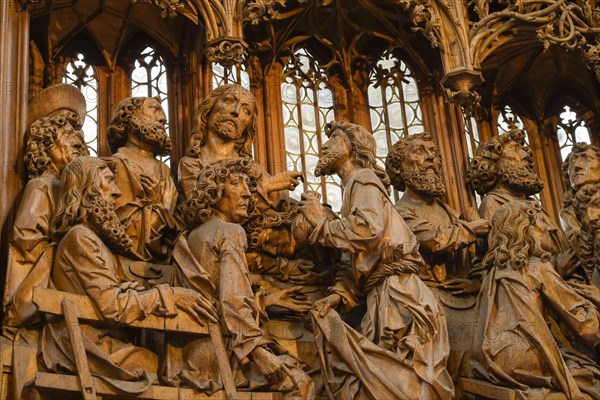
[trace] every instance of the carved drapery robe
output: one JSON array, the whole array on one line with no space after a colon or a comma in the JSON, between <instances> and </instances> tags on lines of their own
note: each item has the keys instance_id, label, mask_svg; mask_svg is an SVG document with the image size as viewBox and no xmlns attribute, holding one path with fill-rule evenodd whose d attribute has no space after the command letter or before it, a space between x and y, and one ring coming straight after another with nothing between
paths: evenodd
<instances>
[{"instance_id":1,"label":"carved drapery robe","mask_svg":"<svg viewBox=\"0 0 600 400\"><path fill-rule=\"evenodd\" d=\"M457 212L448 205L436 198L431 204L421 200L405 199L406 194L396 205L396 209L415 235L419 243L420 252L425 262L426 270L420 272L420 277L426 281L442 283L449 277L460 277L465 279L468 275L468 271L463 271L464 260L458 251L475 242L477 238L475 234L464 221L460 220Z\"/></svg>"},{"instance_id":2,"label":"carved drapery robe","mask_svg":"<svg viewBox=\"0 0 600 400\"><path fill-rule=\"evenodd\" d=\"M29 181L26 186L16 216L13 231L13 240L10 245L4 299L4 303L6 314L6 324L11 325L20 325L36 314L36 307L31 303L32 287L37 285L48 286L54 249L51 245L50 232L50 224L55 207L59 181L55 174L50 171L46 171L40 176Z\"/></svg>"},{"instance_id":3,"label":"carved drapery robe","mask_svg":"<svg viewBox=\"0 0 600 400\"><path fill-rule=\"evenodd\" d=\"M140 260L147 261L153 260L157 262L165 261L169 253L170 241L166 236L177 230L177 225L173 215L176 207L178 192L169 167L164 163L152 158L150 162L153 167L153 171L144 170L142 165L138 165L134 160L140 157L137 151L122 146L113 157L117 165L117 170L115 181L121 192L121 196L116 199L116 212L120 220L126 227L126 232L133 241L132 251ZM154 204L148 199L140 180L140 174L146 174L159 179L159 183L161 187L162 201Z\"/></svg>"},{"instance_id":4,"label":"carved drapery robe","mask_svg":"<svg viewBox=\"0 0 600 400\"><path fill-rule=\"evenodd\" d=\"M323 219L310 235L309 241L351 253L354 276L360 291L365 291L367 309L358 332L344 323L337 312L330 310L323 318L314 310L312 314L325 378L333 398L354 399L372 398L417 399L446 399L454 396L454 386L445 365L450 351L444 312L431 291L421 280L416 273L423 262L419 254L416 238L394 208L382 183L371 169L361 169L356 172L345 186L340 220ZM393 258L398 268L384 266L382 260L390 248L399 253ZM340 286L331 289L341 295L347 308L353 305L352 296Z\"/></svg>"},{"instance_id":5,"label":"carved drapery robe","mask_svg":"<svg viewBox=\"0 0 600 400\"><path fill-rule=\"evenodd\" d=\"M551 389L564 393L570 398L580 398L582 390L596 399L600 398L600 368L589 359L584 366L576 356L566 361L548 325L545 305L582 340L593 346L600 344L600 329L597 310L589 301L580 296L557 274L552 265L532 257L525 267L515 270L510 267L502 268L493 267L484 278L480 294L478 331L473 345L474 368L478 374L493 383L516 388L521 399L528 398L531 387L548 393Z\"/></svg>"},{"instance_id":6,"label":"carved drapery robe","mask_svg":"<svg viewBox=\"0 0 600 400\"><path fill-rule=\"evenodd\" d=\"M279 356L284 362L300 386L299 390L292 390L293 386L289 378L270 386L249 361L249 355L257 346L272 347L273 343L266 339L258 323L260 312L253 293L245 253L247 246L246 233L240 225L228 222L214 209L213 215L204 223L188 234L187 245L196 259L196 268L202 268L202 271L179 271L186 278L179 280L191 288L206 293L207 287L199 277L209 276L215 288L215 296L220 306L222 319L229 337L228 344L234 356L231 360L235 371L239 365L240 373L235 380L238 385L244 380L253 388L268 386L273 390L280 390L286 392L287 398L299 398L306 399L314 397L314 384L298 365L297 361L286 355ZM216 359L210 338L194 338L187 335L170 338L167 353L166 367L162 374L165 380L173 385L190 385L198 389L211 393L222 386ZM194 263L178 263L180 268L194 268Z\"/></svg>"},{"instance_id":7,"label":"carved drapery robe","mask_svg":"<svg viewBox=\"0 0 600 400\"><path fill-rule=\"evenodd\" d=\"M158 367L158 357L149 350L131 344L121 328L108 326L117 322L126 324L153 314L160 316L173 316L177 313L172 290L168 285L162 284L145 291L138 291L125 286L118 276L117 259L97 235L85 225L76 225L63 237L57 247L54 268L52 274L52 281L56 289L64 292L87 295L107 323L99 326L85 323L80 324L84 337L84 345L92 375L102 378L110 384L122 390L137 393L144 391L155 381ZM65 322L60 318L58 321L49 321L43 330L41 343L40 360L47 369L58 372L66 370L76 372L74 357Z\"/></svg>"}]
</instances>

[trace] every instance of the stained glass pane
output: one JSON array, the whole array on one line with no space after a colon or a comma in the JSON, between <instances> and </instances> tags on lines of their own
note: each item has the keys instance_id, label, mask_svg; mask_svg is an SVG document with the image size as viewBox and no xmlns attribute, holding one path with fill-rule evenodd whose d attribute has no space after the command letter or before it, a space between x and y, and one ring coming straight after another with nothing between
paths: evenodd
<instances>
[{"instance_id":1,"label":"stained glass pane","mask_svg":"<svg viewBox=\"0 0 600 400\"><path fill-rule=\"evenodd\" d=\"M230 67L225 67L218 63L212 62L212 72L213 74L212 85L214 89L222 85L235 83L240 85L250 91L250 82L249 75L244 64L238 65L234 65Z\"/></svg>"},{"instance_id":2,"label":"stained glass pane","mask_svg":"<svg viewBox=\"0 0 600 400\"><path fill-rule=\"evenodd\" d=\"M91 155L98 156L98 82L95 72L94 67L87 62L83 54L79 53L73 58L68 61L65 70L62 82L76 86L83 94L86 101L86 116L83 127L84 139L89 149Z\"/></svg>"},{"instance_id":3,"label":"stained glass pane","mask_svg":"<svg viewBox=\"0 0 600 400\"><path fill-rule=\"evenodd\" d=\"M371 128L377 143L377 161L380 166L385 167L385 159L391 146L403 136L423 132L424 128L417 83L412 72L405 63L390 51L386 51L372 69L370 75L370 84L368 90L368 97L371 119ZM395 201L402 195L394 190L391 198Z\"/></svg>"},{"instance_id":4,"label":"stained glass pane","mask_svg":"<svg viewBox=\"0 0 600 400\"><path fill-rule=\"evenodd\" d=\"M281 87L287 166L288 171L293 169L304 172L305 182L298 186L295 191L291 193L291 197L299 199L302 192L315 191L321 194L323 202L331 205L334 211L339 212L341 208L341 182L337 176L319 177L314 177L314 169L321 153L321 146L327 139L324 133L324 125L335 118L333 91L327 86L327 77L316 61L304 48L293 53L283 71Z\"/></svg>"},{"instance_id":5,"label":"stained glass pane","mask_svg":"<svg viewBox=\"0 0 600 400\"><path fill-rule=\"evenodd\" d=\"M140 54L135 61L133 70L131 75L132 89L132 96L139 97L159 97L165 115L169 116L168 92L167 73L164 61L160 55L151 47L146 47ZM164 162L170 167L170 156L157 156L157 159ZM167 123L167 134L170 135L168 121Z\"/></svg>"}]
</instances>

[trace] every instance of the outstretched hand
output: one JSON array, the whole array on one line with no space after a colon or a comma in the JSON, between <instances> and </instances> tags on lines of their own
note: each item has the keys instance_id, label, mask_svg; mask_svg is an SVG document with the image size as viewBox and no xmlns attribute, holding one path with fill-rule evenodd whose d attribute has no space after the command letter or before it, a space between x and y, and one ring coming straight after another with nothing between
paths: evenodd
<instances>
[{"instance_id":1,"label":"outstretched hand","mask_svg":"<svg viewBox=\"0 0 600 400\"><path fill-rule=\"evenodd\" d=\"M301 293L302 287L298 286L290 288L276 291L266 295L265 302L266 307L272 306L276 306L288 309L299 313L308 311L312 305L311 301L305 301L305 294Z\"/></svg>"},{"instance_id":2,"label":"outstretched hand","mask_svg":"<svg viewBox=\"0 0 600 400\"><path fill-rule=\"evenodd\" d=\"M285 171L271 177L266 184L265 189L268 193L278 191L289 190L293 191L300 184L300 180L302 176L302 173L295 171Z\"/></svg>"}]
</instances>

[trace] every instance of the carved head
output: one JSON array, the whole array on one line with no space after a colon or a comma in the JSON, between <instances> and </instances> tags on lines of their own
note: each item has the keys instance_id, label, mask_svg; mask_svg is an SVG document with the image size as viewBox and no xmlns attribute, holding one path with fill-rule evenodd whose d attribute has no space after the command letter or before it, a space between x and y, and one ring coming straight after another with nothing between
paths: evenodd
<instances>
[{"instance_id":1,"label":"carved head","mask_svg":"<svg viewBox=\"0 0 600 400\"><path fill-rule=\"evenodd\" d=\"M393 187L400 191L405 191L406 185L418 193L439 197L445 195L446 189L441 174L442 159L437 147L429 133L424 132L419 134L410 135L401 139L396 143L392 147L386 158L386 171L390 177Z\"/></svg>"},{"instance_id":2,"label":"carved head","mask_svg":"<svg viewBox=\"0 0 600 400\"><path fill-rule=\"evenodd\" d=\"M30 126L25 158L30 178L37 177L43 174L46 170L53 169L57 176L72 159L89 154L81 132L82 122L80 115L70 110L63 109L52 113L33 122Z\"/></svg>"},{"instance_id":3,"label":"carved head","mask_svg":"<svg viewBox=\"0 0 600 400\"><path fill-rule=\"evenodd\" d=\"M245 158L252 158L252 146L257 130L257 120L258 112L256 99L251 92L236 84L227 84L219 87L209 94L198 108L195 117L194 127L187 152L188 156L197 158L201 152L201 148L205 145L210 133L219 135L227 140L232 140L236 142L235 148L239 156Z\"/></svg>"},{"instance_id":4,"label":"carved head","mask_svg":"<svg viewBox=\"0 0 600 400\"><path fill-rule=\"evenodd\" d=\"M600 148L586 143L576 143L562 165L562 171L565 182L572 191L576 191L584 185L597 183L600 182Z\"/></svg>"},{"instance_id":5,"label":"carved head","mask_svg":"<svg viewBox=\"0 0 600 400\"><path fill-rule=\"evenodd\" d=\"M574 198L573 204L577 218L581 223L583 229L594 231L600 229L600 183L590 184L581 187L578 191Z\"/></svg>"},{"instance_id":6,"label":"carved head","mask_svg":"<svg viewBox=\"0 0 600 400\"><path fill-rule=\"evenodd\" d=\"M527 266L530 258L535 255L546 261L550 258L550 253L543 250L542 243L544 236L550 236L542 219L541 206L533 201L522 200L509 202L498 208L492 217L491 230L489 238L489 249L484 258L484 264L489 270L493 267L502 268L510 267L516 270Z\"/></svg>"},{"instance_id":7,"label":"carved head","mask_svg":"<svg viewBox=\"0 0 600 400\"><path fill-rule=\"evenodd\" d=\"M116 153L119 148L124 146L130 136L133 135L143 142L151 145L155 155L160 155L164 156L169 154L172 147L170 139L166 131L166 117L158 98L144 97L132 97L124 99L120 102L116 109L112 120L107 130L107 136L111 152Z\"/></svg>"},{"instance_id":8,"label":"carved head","mask_svg":"<svg viewBox=\"0 0 600 400\"><path fill-rule=\"evenodd\" d=\"M524 132L518 129L514 129L491 139L477 149L477 154L472 158L467 175L467 181L480 195L484 195L501 183L528 196L542 191L543 185L535 170L532 152L526 144Z\"/></svg>"},{"instance_id":9,"label":"carved head","mask_svg":"<svg viewBox=\"0 0 600 400\"><path fill-rule=\"evenodd\" d=\"M132 246L132 241L126 233L125 228L121 223L114 210L115 204L114 198L119 196L120 192L114 181L114 174L113 167L97 157L78 157L70 162L64 169L61 175L58 202L54 217L51 223L52 234L59 238L66 234L72 226L81 223L86 225L90 228L108 244L120 251L125 251Z\"/></svg>"},{"instance_id":10,"label":"carved head","mask_svg":"<svg viewBox=\"0 0 600 400\"><path fill-rule=\"evenodd\" d=\"M205 167L200 174L196 186L192 191L189 199L182 205L182 211L187 223L190 228L198 226L209 218L215 210L225 217L227 221L235 223L245 222L254 212L255 201L252 195L256 190L256 179L257 173L252 161L242 158L234 158L216 162Z\"/></svg>"},{"instance_id":11,"label":"carved head","mask_svg":"<svg viewBox=\"0 0 600 400\"><path fill-rule=\"evenodd\" d=\"M362 126L344 121L332 121L325 126L325 133L329 140L322 145L322 154L315 168L315 176L331 175L339 171L344 162L349 160L355 165L360 168L366 168L373 169L387 188L389 188L389 178L384 170L376 164L376 143L372 134Z\"/></svg>"},{"instance_id":12,"label":"carved head","mask_svg":"<svg viewBox=\"0 0 600 400\"><path fill-rule=\"evenodd\" d=\"M292 234L291 229L294 220L298 214L296 207L286 211L277 211L270 209L267 210L245 225L245 229L248 237L249 250L262 251L274 257L282 256L285 257L290 257L294 255L297 244Z\"/></svg>"}]
</instances>

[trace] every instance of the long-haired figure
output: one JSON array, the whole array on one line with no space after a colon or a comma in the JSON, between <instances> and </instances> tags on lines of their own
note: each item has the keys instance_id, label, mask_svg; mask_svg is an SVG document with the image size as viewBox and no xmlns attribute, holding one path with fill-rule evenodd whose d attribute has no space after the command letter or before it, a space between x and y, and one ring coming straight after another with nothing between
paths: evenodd
<instances>
[{"instance_id":1,"label":"long-haired figure","mask_svg":"<svg viewBox=\"0 0 600 400\"><path fill-rule=\"evenodd\" d=\"M544 250L549 235L543 222L540 206L532 201L515 201L499 207L493 216L489 250L484 259L484 265L488 271L483 281L480 297L479 321L473 348L475 361L473 365L475 375L496 384L504 385L517 389L520 398L530 398L534 392L544 395L551 392L564 393L568 399L585 398L581 392L597 397L599 380L597 374L598 369L589 358L585 366L579 361L579 357L572 355L567 363L547 322L547 313L551 310L555 318L571 329L580 340L593 346L600 344L598 313L593 304L576 293L557 273L550 262L550 254Z\"/></svg>"}]
</instances>

